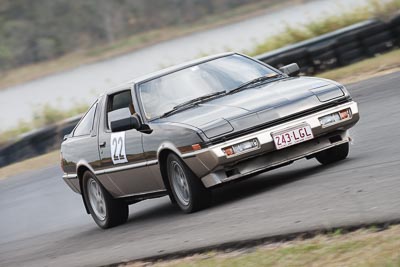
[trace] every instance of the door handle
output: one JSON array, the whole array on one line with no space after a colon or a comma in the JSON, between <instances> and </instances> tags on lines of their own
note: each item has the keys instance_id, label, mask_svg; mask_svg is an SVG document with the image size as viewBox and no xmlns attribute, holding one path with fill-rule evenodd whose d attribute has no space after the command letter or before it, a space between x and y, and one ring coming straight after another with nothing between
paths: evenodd
<instances>
[{"instance_id":1,"label":"door handle","mask_svg":"<svg viewBox=\"0 0 400 267\"><path fill-rule=\"evenodd\" d=\"M106 145L106 141L104 141L98 145L100 146L98 147L104 148Z\"/></svg>"}]
</instances>

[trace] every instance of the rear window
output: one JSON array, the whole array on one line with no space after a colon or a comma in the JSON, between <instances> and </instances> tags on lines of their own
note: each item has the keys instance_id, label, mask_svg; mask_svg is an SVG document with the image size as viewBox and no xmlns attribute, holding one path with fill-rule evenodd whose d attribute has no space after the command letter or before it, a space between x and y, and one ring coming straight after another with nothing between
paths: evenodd
<instances>
[{"instance_id":1,"label":"rear window","mask_svg":"<svg viewBox=\"0 0 400 267\"><path fill-rule=\"evenodd\" d=\"M91 132L93 128L95 114L97 106L97 103L93 105L80 121L75 129L74 134L74 136L78 136L89 135Z\"/></svg>"}]
</instances>

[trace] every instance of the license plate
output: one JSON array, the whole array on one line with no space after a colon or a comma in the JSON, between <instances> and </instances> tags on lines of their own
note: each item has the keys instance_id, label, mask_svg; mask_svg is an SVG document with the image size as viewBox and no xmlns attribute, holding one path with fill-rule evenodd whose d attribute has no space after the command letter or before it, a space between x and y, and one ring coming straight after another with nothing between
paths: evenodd
<instances>
[{"instance_id":1,"label":"license plate","mask_svg":"<svg viewBox=\"0 0 400 267\"><path fill-rule=\"evenodd\" d=\"M275 133L272 133L272 135L275 145L278 150L281 149L300 143L314 138L312 131L310 126L306 124L303 124L290 129Z\"/></svg>"}]
</instances>

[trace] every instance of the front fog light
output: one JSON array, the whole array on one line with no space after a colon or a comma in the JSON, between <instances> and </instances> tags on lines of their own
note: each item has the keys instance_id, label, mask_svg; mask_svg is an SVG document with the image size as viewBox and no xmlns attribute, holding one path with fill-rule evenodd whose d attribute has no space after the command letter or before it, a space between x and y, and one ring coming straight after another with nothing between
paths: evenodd
<instances>
[{"instance_id":1,"label":"front fog light","mask_svg":"<svg viewBox=\"0 0 400 267\"><path fill-rule=\"evenodd\" d=\"M332 113L334 114L330 114L320 118L319 120L320 120L321 125L326 125L340 121L340 117L338 113Z\"/></svg>"},{"instance_id":2,"label":"front fog light","mask_svg":"<svg viewBox=\"0 0 400 267\"><path fill-rule=\"evenodd\" d=\"M345 120L351 118L352 114L350 109L346 109L338 112L333 113L319 118L319 120L322 126L328 126L332 124L334 124L341 121L341 120Z\"/></svg>"},{"instance_id":3,"label":"front fog light","mask_svg":"<svg viewBox=\"0 0 400 267\"><path fill-rule=\"evenodd\" d=\"M222 149L226 156L230 156L241 153L253 150L259 148L259 144L258 139L255 138L250 140L236 144L232 145L233 146L226 147Z\"/></svg>"}]
</instances>

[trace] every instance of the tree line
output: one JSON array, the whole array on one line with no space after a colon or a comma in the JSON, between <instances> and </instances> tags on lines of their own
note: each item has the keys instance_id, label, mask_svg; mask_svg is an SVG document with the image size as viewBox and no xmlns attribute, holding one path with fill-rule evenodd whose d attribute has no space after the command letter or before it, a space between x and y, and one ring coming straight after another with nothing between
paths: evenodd
<instances>
[{"instance_id":1,"label":"tree line","mask_svg":"<svg viewBox=\"0 0 400 267\"><path fill-rule=\"evenodd\" d=\"M4 70L27 64L34 63L55 58L76 50L89 48L93 46L111 43L125 37L151 30L170 26L183 25L195 22L208 15L215 15L233 8L260 0L0 0L0 69Z\"/></svg>"}]
</instances>

